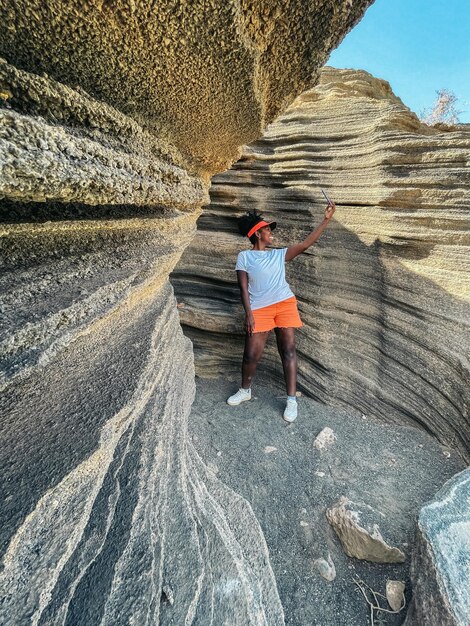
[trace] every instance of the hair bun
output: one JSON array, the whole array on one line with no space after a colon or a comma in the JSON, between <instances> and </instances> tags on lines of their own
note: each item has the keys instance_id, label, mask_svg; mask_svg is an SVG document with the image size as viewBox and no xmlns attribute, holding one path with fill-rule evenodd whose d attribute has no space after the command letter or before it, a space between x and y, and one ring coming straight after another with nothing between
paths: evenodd
<instances>
[{"instance_id":1,"label":"hair bun","mask_svg":"<svg viewBox=\"0 0 470 626\"><path fill-rule=\"evenodd\" d=\"M240 234L247 237L248 232L258 223L264 220L262 216L256 209L248 212L246 214L237 219L237 223Z\"/></svg>"}]
</instances>

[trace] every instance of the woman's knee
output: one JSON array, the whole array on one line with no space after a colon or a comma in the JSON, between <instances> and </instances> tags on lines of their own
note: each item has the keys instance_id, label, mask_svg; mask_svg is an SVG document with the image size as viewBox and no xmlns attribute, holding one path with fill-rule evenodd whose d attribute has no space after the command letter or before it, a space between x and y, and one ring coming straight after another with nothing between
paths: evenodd
<instances>
[{"instance_id":1,"label":"woman's knee","mask_svg":"<svg viewBox=\"0 0 470 626\"><path fill-rule=\"evenodd\" d=\"M283 346L280 351L282 360L286 362L290 362L295 360L297 356L296 353L296 349L294 344L290 344L292 345Z\"/></svg>"},{"instance_id":2,"label":"woman's knee","mask_svg":"<svg viewBox=\"0 0 470 626\"><path fill-rule=\"evenodd\" d=\"M243 355L243 364L248 365L256 365L260 359L261 355L258 351L245 350L244 354Z\"/></svg>"}]
</instances>

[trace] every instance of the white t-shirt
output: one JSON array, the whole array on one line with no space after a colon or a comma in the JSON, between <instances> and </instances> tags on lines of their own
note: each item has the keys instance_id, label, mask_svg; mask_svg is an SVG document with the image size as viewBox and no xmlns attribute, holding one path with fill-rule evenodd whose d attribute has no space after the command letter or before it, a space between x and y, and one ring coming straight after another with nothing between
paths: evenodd
<instances>
[{"instance_id":1,"label":"white t-shirt","mask_svg":"<svg viewBox=\"0 0 470 626\"><path fill-rule=\"evenodd\" d=\"M253 250L247 250L241 251L238 255L235 270L242 270L248 273L248 290L251 309L254 310L268 306L282 301L294 296L285 278L285 259L287 248L280 249L268 249L263 251Z\"/></svg>"}]
</instances>

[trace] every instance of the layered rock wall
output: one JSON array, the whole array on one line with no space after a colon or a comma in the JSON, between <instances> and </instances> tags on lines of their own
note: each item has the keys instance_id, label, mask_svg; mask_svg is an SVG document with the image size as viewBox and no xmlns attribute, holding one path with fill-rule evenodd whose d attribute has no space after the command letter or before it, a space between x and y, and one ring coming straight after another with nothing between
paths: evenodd
<instances>
[{"instance_id":1,"label":"layered rock wall","mask_svg":"<svg viewBox=\"0 0 470 626\"><path fill-rule=\"evenodd\" d=\"M431 128L423 124L393 95L388 84L361 71L324 69L318 86L300 96L284 115L267 129L263 139L245 148L242 158L227 172L214 178L210 203L199 220L197 236L178 265L173 278L185 331L194 342L197 367L201 376L228 373L237 378L243 347L243 314L233 269L238 251L251 245L237 235L236 216L254 207L278 222L274 244L280 248L300 240L322 219L325 203L319 188L324 188L337 204L336 216L317 244L287 266L288 278L297 296L304 326L297 334L300 388L325 403L351 406L384 419L420 425L468 455L469 448L469 261L470 257L468 175L470 155L470 134L468 126ZM261 366L281 380L282 373L275 347L272 343Z\"/></svg>"},{"instance_id":2,"label":"layered rock wall","mask_svg":"<svg viewBox=\"0 0 470 626\"><path fill-rule=\"evenodd\" d=\"M431 128L423 124L393 95L388 84L364 72L324 69L318 86L300 96L283 116L268 128L263 139L245 148L241 159L227 172L214 178L210 202L199 219L197 236L172 274L184 330L194 343L197 370L200 376L224 375L238 381L243 345L243 314L233 269L238 251L251 245L237 235L236 217L246 210L257 209L278 222L274 244L280 248L302 239L322 218L325 205L320 187L337 201L337 213L317 245L287 265L288 278L296 294L305 326L297 332L300 389L327 404L347 406L388 421L419 425L470 459L469 419L470 221L469 186L470 128L466 126ZM467 624L468 607L462 589L468 588L468 494L469 474L468 470L453 478L420 513L412 570L413 597L406 624ZM260 366L282 385L282 370L272 342Z\"/></svg>"},{"instance_id":3,"label":"layered rock wall","mask_svg":"<svg viewBox=\"0 0 470 626\"><path fill-rule=\"evenodd\" d=\"M283 615L263 536L249 505L215 478L199 459L186 435L186 422L194 392L194 374L191 345L181 332L168 276L192 238L211 174L228 166L238 156L238 146L258 137L266 124L302 90L313 83L326 56L363 13L370 0L257 4L233 2L50 2L6 0L0 8L0 106L1 388L0 470L3 505L1 509L1 624L235 623L283 624Z\"/></svg>"},{"instance_id":4,"label":"layered rock wall","mask_svg":"<svg viewBox=\"0 0 470 626\"><path fill-rule=\"evenodd\" d=\"M191 346L181 332L170 285L161 289L152 284L136 289L123 305L97 320L46 364L4 393L4 426L2 430L1 467L4 490L1 539L3 566L0 579L2 593L1 624L123 624L132 621L140 624L209 623L214 614L225 620L236 614L246 623L283 624L283 616L263 536L249 505L220 483L202 463L186 435L187 416L194 396L194 376ZM224 586L226 581L234 581L227 593Z\"/></svg>"}]
</instances>

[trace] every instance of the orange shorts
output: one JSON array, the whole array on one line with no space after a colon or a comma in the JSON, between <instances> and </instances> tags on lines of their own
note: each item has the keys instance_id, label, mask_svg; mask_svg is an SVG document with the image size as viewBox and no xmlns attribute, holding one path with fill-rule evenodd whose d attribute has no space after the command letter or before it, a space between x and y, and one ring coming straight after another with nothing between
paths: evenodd
<instances>
[{"instance_id":1,"label":"orange shorts","mask_svg":"<svg viewBox=\"0 0 470 626\"><path fill-rule=\"evenodd\" d=\"M277 303L261 308L252 311L255 321L255 325L254 332L267 332L277 327L284 328L298 328L303 326L298 311L296 297L292 297Z\"/></svg>"}]
</instances>

